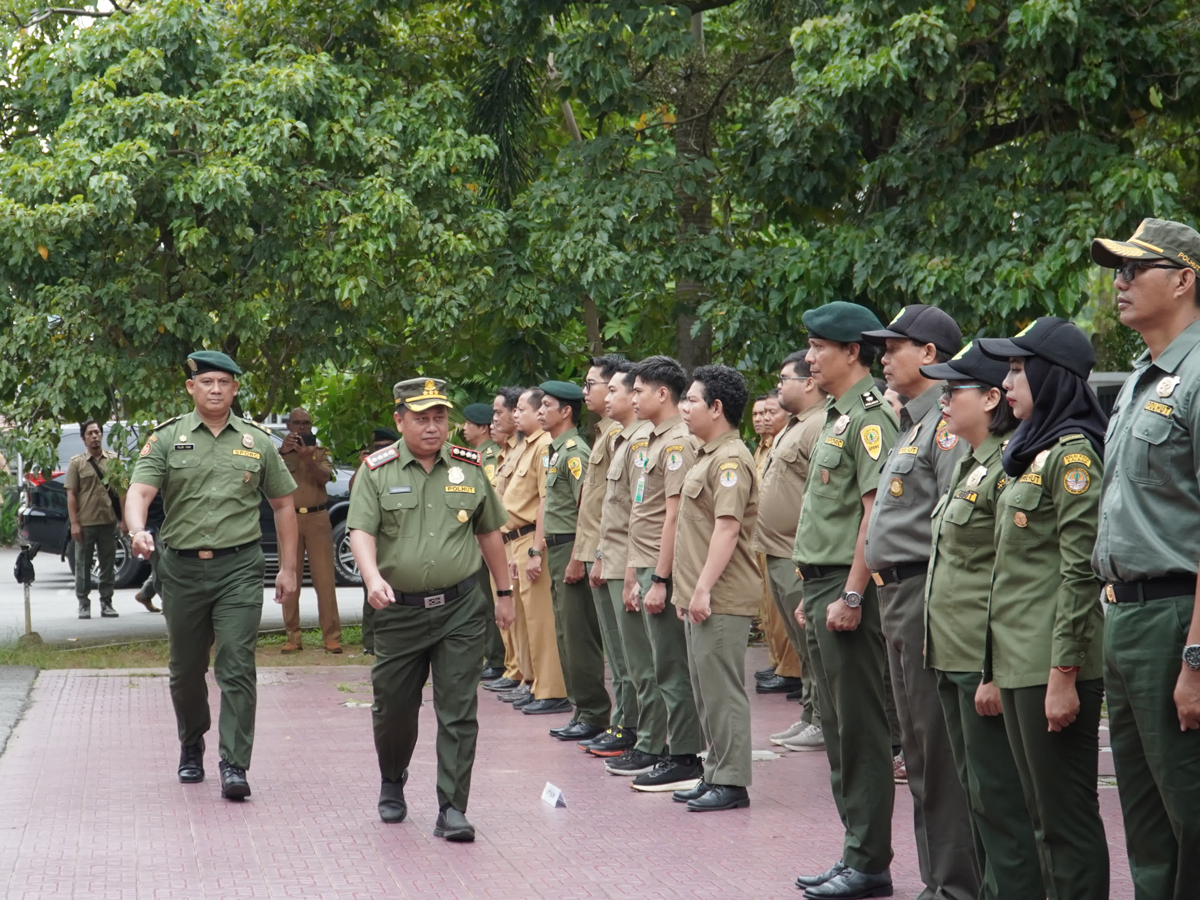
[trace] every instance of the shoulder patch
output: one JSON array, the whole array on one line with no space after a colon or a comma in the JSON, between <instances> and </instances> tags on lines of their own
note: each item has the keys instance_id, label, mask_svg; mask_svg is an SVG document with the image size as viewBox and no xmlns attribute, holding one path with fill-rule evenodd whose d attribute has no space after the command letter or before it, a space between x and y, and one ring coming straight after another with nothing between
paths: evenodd
<instances>
[{"instance_id":1,"label":"shoulder patch","mask_svg":"<svg viewBox=\"0 0 1200 900\"><path fill-rule=\"evenodd\" d=\"M456 445L451 445L450 454L453 459L467 463L476 466L481 466L481 456L479 452L473 449L469 448L460 447Z\"/></svg>"},{"instance_id":2,"label":"shoulder patch","mask_svg":"<svg viewBox=\"0 0 1200 900\"><path fill-rule=\"evenodd\" d=\"M398 458L399 454L397 448L393 445L376 452L367 457L366 462L370 470L374 470L385 464Z\"/></svg>"},{"instance_id":3,"label":"shoulder patch","mask_svg":"<svg viewBox=\"0 0 1200 900\"><path fill-rule=\"evenodd\" d=\"M860 433L860 437L865 449L873 460L877 460L880 455L882 447L882 434L881 429L878 425L870 424L861 429Z\"/></svg>"},{"instance_id":4,"label":"shoulder patch","mask_svg":"<svg viewBox=\"0 0 1200 900\"><path fill-rule=\"evenodd\" d=\"M166 427L180 420L183 416L176 416L155 425L151 430L156 431Z\"/></svg>"},{"instance_id":5,"label":"shoulder patch","mask_svg":"<svg viewBox=\"0 0 1200 900\"><path fill-rule=\"evenodd\" d=\"M1071 453L1064 456L1063 461L1064 465L1069 466L1073 464L1080 464L1090 468L1092 464L1090 457L1085 454L1079 453Z\"/></svg>"},{"instance_id":6,"label":"shoulder patch","mask_svg":"<svg viewBox=\"0 0 1200 900\"><path fill-rule=\"evenodd\" d=\"M1086 439L1086 435L1082 433L1074 433L1061 436L1058 442L1060 444L1064 444L1077 439Z\"/></svg>"},{"instance_id":7,"label":"shoulder patch","mask_svg":"<svg viewBox=\"0 0 1200 900\"><path fill-rule=\"evenodd\" d=\"M721 463L718 467L718 471L735 470L739 468L739 463L736 461L728 461Z\"/></svg>"},{"instance_id":8,"label":"shoulder patch","mask_svg":"<svg viewBox=\"0 0 1200 900\"><path fill-rule=\"evenodd\" d=\"M873 391L867 391L860 394L860 399L863 405L864 409L872 409L880 406L882 401L877 397Z\"/></svg>"},{"instance_id":9,"label":"shoulder patch","mask_svg":"<svg viewBox=\"0 0 1200 900\"><path fill-rule=\"evenodd\" d=\"M937 446L943 450L949 450L954 448L958 441L958 436L950 433L947 428L946 420L943 417L939 422L935 433Z\"/></svg>"}]
</instances>

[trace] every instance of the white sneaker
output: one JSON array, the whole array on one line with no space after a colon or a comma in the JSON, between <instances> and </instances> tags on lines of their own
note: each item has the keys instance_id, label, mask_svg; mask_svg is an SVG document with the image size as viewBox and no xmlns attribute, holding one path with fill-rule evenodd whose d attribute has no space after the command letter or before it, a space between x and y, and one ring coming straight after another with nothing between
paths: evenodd
<instances>
[{"instance_id":1,"label":"white sneaker","mask_svg":"<svg viewBox=\"0 0 1200 900\"><path fill-rule=\"evenodd\" d=\"M792 751L809 751L822 750L826 747L820 726L809 724L800 734L781 742L781 746Z\"/></svg>"},{"instance_id":2,"label":"white sneaker","mask_svg":"<svg viewBox=\"0 0 1200 900\"><path fill-rule=\"evenodd\" d=\"M808 723L799 721L784 731L770 736L770 741L775 744L782 745L784 741L797 736L803 732L808 728Z\"/></svg>"}]
</instances>

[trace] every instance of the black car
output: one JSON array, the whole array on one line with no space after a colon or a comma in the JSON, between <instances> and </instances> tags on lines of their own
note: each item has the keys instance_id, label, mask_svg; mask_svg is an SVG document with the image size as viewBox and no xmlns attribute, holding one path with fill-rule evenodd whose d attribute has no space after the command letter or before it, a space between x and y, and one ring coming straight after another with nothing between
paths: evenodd
<instances>
[{"instance_id":1,"label":"black car","mask_svg":"<svg viewBox=\"0 0 1200 900\"><path fill-rule=\"evenodd\" d=\"M86 451L77 425L63 426L60 438L58 467L48 479L37 473L27 473L21 486L18 511L18 538L23 543L39 543L43 552L56 554L67 561L73 573L75 564L74 543L71 538L64 480L69 459ZM338 585L362 584L351 554L345 521L349 504L349 482L354 470L338 467L334 472L335 478L327 487L329 498L329 512L333 528L335 574ZM116 588L139 586L149 574L149 563L133 557L128 536L119 535L115 574ZM274 514L264 497L260 506L263 551L267 561L268 575L277 572L278 558ZM281 445L282 437L273 433L272 438L277 447ZM110 433L105 428L105 447L109 446ZM128 457L132 455L127 449L122 455ZM93 576L98 578L98 570L94 569Z\"/></svg>"}]
</instances>

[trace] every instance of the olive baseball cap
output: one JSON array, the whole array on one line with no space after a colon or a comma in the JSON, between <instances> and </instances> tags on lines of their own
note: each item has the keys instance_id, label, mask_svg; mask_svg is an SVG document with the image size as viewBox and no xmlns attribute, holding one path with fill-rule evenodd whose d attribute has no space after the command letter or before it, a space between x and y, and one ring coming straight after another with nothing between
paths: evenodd
<instances>
[{"instance_id":1,"label":"olive baseball cap","mask_svg":"<svg viewBox=\"0 0 1200 900\"><path fill-rule=\"evenodd\" d=\"M864 332L882 329L882 324L870 310L860 305L845 301L833 301L822 306L803 312L802 321L811 337L845 343L862 343Z\"/></svg>"},{"instance_id":2,"label":"olive baseball cap","mask_svg":"<svg viewBox=\"0 0 1200 900\"><path fill-rule=\"evenodd\" d=\"M1200 276L1200 233L1185 224L1169 220L1148 218L1143 220L1129 240L1124 242L1103 238L1094 239L1091 246L1091 256L1096 263L1107 268L1118 268L1130 261L1161 259L1172 262L1182 267L1189 267Z\"/></svg>"},{"instance_id":3,"label":"olive baseball cap","mask_svg":"<svg viewBox=\"0 0 1200 900\"><path fill-rule=\"evenodd\" d=\"M491 405L483 403L473 403L463 407L463 414L466 421L482 426L486 426L491 424L493 417L493 409Z\"/></svg>"},{"instance_id":4,"label":"olive baseball cap","mask_svg":"<svg viewBox=\"0 0 1200 900\"><path fill-rule=\"evenodd\" d=\"M922 304L913 304L904 307L885 329L864 331L862 337L869 342L883 345L888 338L898 338L916 341L922 345L932 343L940 352L954 353L962 344L962 332L953 318L939 308Z\"/></svg>"},{"instance_id":5,"label":"olive baseball cap","mask_svg":"<svg viewBox=\"0 0 1200 900\"><path fill-rule=\"evenodd\" d=\"M445 393L445 381L441 379L425 378L413 378L396 383L393 389L394 401L397 406L403 405L412 412L421 412L439 404L453 410L454 406Z\"/></svg>"},{"instance_id":6,"label":"olive baseball cap","mask_svg":"<svg viewBox=\"0 0 1200 900\"><path fill-rule=\"evenodd\" d=\"M993 358L985 355L975 341L967 343L953 358L945 363L928 365L920 367L920 372L925 378L936 381L974 380L988 386L1000 388L1009 371L1007 361Z\"/></svg>"},{"instance_id":7,"label":"olive baseball cap","mask_svg":"<svg viewBox=\"0 0 1200 900\"><path fill-rule=\"evenodd\" d=\"M1072 323L1059 317L1049 316L1038 318L1011 339L997 338L983 338L976 342L984 354L995 359L1006 360L1015 357L1037 356L1051 363L1059 365L1086 379L1096 362L1095 350L1085 333Z\"/></svg>"},{"instance_id":8,"label":"olive baseball cap","mask_svg":"<svg viewBox=\"0 0 1200 900\"><path fill-rule=\"evenodd\" d=\"M189 379L206 372L217 371L224 372L237 376L243 374L243 370L236 364L232 358L223 352L205 350L191 353L186 360L186 371Z\"/></svg>"},{"instance_id":9,"label":"olive baseball cap","mask_svg":"<svg viewBox=\"0 0 1200 900\"><path fill-rule=\"evenodd\" d=\"M563 401L583 401L583 390L577 385L563 381L552 380L541 383L539 387L544 393Z\"/></svg>"}]
</instances>

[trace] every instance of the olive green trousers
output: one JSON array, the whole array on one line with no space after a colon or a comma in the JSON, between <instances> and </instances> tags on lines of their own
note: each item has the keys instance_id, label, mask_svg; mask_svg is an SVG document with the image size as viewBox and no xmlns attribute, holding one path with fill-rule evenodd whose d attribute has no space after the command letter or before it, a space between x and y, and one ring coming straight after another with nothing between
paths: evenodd
<instances>
[{"instance_id":1,"label":"olive green trousers","mask_svg":"<svg viewBox=\"0 0 1200 900\"><path fill-rule=\"evenodd\" d=\"M603 647L600 625L586 575L576 583L566 583L565 575L574 547L573 540L547 547L546 554L551 584L556 637L568 700L576 707L575 718L589 725L605 728L610 724L612 705L605 685Z\"/></svg>"},{"instance_id":2,"label":"olive green trousers","mask_svg":"<svg viewBox=\"0 0 1200 900\"><path fill-rule=\"evenodd\" d=\"M219 721L219 754L227 763L247 770L250 766L254 738L257 691L255 652L263 605L264 558L260 547L255 545L236 554L205 560L182 557L165 548L159 558L163 609L169 640L170 691L177 721L179 739L182 744L195 744L212 727L206 677L211 651L215 642L214 675L221 694Z\"/></svg>"},{"instance_id":3,"label":"olive green trousers","mask_svg":"<svg viewBox=\"0 0 1200 900\"><path fill-rule=\"evenodd\" d=\"M646 754L659 755L665 752L667 733L667 716L666 705L655 674L652 648L642 611L631 612L625 609L622 598L624 580L608 579L607 583L612 607L617 624L631 681L636 698L638 715L636 723L625 722L626 727L635 727L637 735L636 749Z\"/></svg>"},{"instance_id":4,"label":"olive green trousers","mask_svg":"<svg viewBox=\"0 0 1200 900\"><path fill-rule=\"evenodd\" d=\"M708 746L703 779L707 784L747 787L752 783L751 721L749 699L745 690L744 664L752 616L713 614L701 624L685 623L692 687L699 716L703 742ZM676 615L673 608L662 614Z\"/></svg>"},{"instance_id":5,"label":"olive green trousers","mask_svg":"<svg viewBox=\"0 0 1200 900\"><path fill-rule=\"evenodd\" d=\"M75 592L80 606L89 604L88 596L92 585L91 572L93 557L97 558L99 570L98 588L99 598L102 604L112 604L115 583L116 529L115 524L81 525L81 540L75 544Z\"/></svg>"},{"instance_id":6,"label":"olive green trousers","mask_svg":"<svg viewBox=\"0 0 1200 900\"><path fill-rule=\"evenodd\" d=\"M601 632L603 648L607 659L612 681L613 704L611 719L612 725L635 729L638 717L638 705L636 693L631 680L617 621L607 582L598 587L590 587L590 579L593 563L584 563L589 580L589 585Z\"/></svg>"},{"instance_id":7,"label":"olive green trousers","mask_svg":"<svg viewBox=\"0 0 1200 900\"><path fill-rule=\"evenodd\" d=\"M668 752L674 755L694 755L701 752L705 745L690 672L688 647L685 623L677 617L672 601L672 585L668 584L665 608L659 613L651 613L645 610L644 600L652 585L653 566L636 569L640 589L642 610L651 646L655 675L666 708L668 739Z\"/></svg>"},{"instance_id":8,"label":"olive green trousers","mask_svg":"<svg viewBox=\"0 0 1200 900\"><path fill-rule=\"evenodd\" d=\"M808 660L807 636L795 618L795 610L803 604L803 581L798 577L795 564L791 559L766 555L767 571L772 598L781 616L788 638L800 661L801 675L803 680L801 721L821 726L820 714L816 704L814 685L815 679L811 676Z\"/></svg>"},{"instance_id":9,"label":"olive green trousers","mask_svg":"<svg viewBox=\"0 0 1200 900\"><path fill-rule=\"evenodd\" d=\"M505 649L501 633L493 615L487 618L486 627L484 662L484 668L496 668L503 669L505 665ZM479 583L486 596L495 604L491 586L490 573L485 563L481 568L478 575Z\"/></svg>"}]
</instances>

